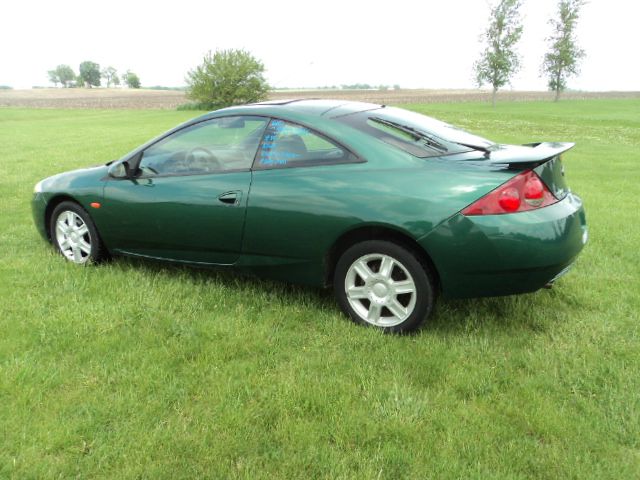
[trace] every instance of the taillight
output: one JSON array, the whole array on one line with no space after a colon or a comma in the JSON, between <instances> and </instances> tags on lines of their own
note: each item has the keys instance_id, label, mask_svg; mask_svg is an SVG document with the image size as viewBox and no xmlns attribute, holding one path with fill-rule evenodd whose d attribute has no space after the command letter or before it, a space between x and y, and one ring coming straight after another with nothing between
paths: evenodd
<instances>
[{"instance_id":1,"label":"taillight","mask_svg":"<svg viewBox=\"0 0 640 480\"><path fill-rule=\"evenodd\" d=\"M461 213L468 216L477 215L490 215L521 212L543 207L550 205L558 201L540 179L536 173L530 170L519 174L496 189L490 192L464 209Z\"/></svg>"},{"instance_id":2,"label":"taillight","mask_svg":"<svg viewBox=\"0 0 640 480\"><path fill-rule=\"evenodd\" d=\"M532 206L536 207L541 205L544 199L545 190L545 186L535 173L526 181L524 188L523 195L526 203Z\"/></svg>"},{"instance_id":3,"label":"taillight","mask_svg":"<svg viewBox=\"0 0 640 480\"><path fill-rule=\"evenodd\" d=\"M506 212L514 212L519 209L521 204L520 195L517 189L513 187L509 187L501 190L498 201L499 206Z\"/></svg>"}]
</instances>

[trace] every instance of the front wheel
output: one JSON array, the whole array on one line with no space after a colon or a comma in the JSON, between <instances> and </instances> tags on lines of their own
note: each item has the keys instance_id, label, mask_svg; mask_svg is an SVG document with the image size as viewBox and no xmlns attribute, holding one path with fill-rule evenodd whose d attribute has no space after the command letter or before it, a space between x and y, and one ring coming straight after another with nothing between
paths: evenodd
<instances>
[{"instance_id":1,"label":"front wheel","mask_svg":"<svg viewBox=\"0 0 640 480\"><path fill-rule=\"evenodd\" d=\"M427 266L422 264L415 254L403 247L389 241L373 240L356 244L344 252L337 263L334 276L334 287L336 298L343 311L356 323L374 326L388 332L398 333L412 331L421 327L433 309L435 292L432 277Z\"/></svg>"},{"instance_id":2,"label":"front wheel","mask_svg":"<svg viewBox=\"0 0 640 480\"><path fill-rule=\"evenodd\" d=\"M99 262L104 256L105 251L100 238L93 222L86 211L79 205L73 202L65 201L56 206L51 216L50 231L53 244L66 259L77 264L85 264L89 262Z\"/></svg>"}]
</instances>

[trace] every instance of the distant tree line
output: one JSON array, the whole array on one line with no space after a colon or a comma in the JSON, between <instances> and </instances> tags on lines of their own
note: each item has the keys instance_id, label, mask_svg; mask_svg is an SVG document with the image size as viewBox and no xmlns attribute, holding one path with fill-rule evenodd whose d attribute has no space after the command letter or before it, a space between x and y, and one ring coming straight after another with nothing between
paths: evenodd
<instances>
[{"instance_id":1,"label":"distant tree line","mask_svg":"<svg viewBox=\"0 0 640 480\"><path fill-rule=\"evenodd\" d=\"M395 90L400 90L400 85L395 83L392 87L388 85L383 84L379 85L373 85L366 83L356 83L354 84L343 84L339 87L345 90L380 90L385 91L391 88Z\"/></svg>"},{"instance_id":2,"label":"distant tree line","mask_svg":"<svg viewBox=\"0 0 640 480\"><path fill-rule=\"evenodd\" d=\"M172 87L160 85L151 85L153 86L148 86L142 87L140 88L147 90L152 90L171 91L184 91L188 88L186 86Z\"/></svg>"},{"instance_id":3,"label":"distant tree line","mask_svg":"<svg viewBox=\"0 0 640 480\"><path fill-rule=\"evenodd\" d=\"M399 84L395 84L391 86L383 84L379 85L372 85L365 83L359 83L355 84L343 84L339 86L335 85L331 85L319 86L310 88L296 87L277 87L277 90L341 90L339 89L348 90L357 90L361 89L366 90L381 90L385 91L390 89L397 90L401 88Z\"/></svg>"},{"instance_id":4,"label":"distant tree line","mask_svg":"<svg viewBox=\"0 0 640 480\"><path fill-rule=\"evenodd\" d=\"M61 64L54 69L48 71L49 81L57 87L59 84L64 88L75 88L80 87L91 88L101 86L101 79L104 79L107 88L123 84L132 89L137 89L141 87L140 77L129 69L123 75L118 75L118 71L114 67L110 66L101 69L99 64L91 61L84 61L79 66L79 72L77 75L69 65Z\"/></svg>"},{"instance_id":5,"label":"distant tree line","mask_svg":"<svg viewBox=\"0 0 640 480\"><path fill-rule=\"evenodd\" d=\"M485 48L479 60L475 61L474 68L478 87L487 84L492 87L492 102L494 106L498 90L508 83L520 67L520 58L515 48L523 33L523 27L520 15L523 0L500 0L492 8L488 26L484 34ZM557 9L557 17L549 20L552 30L551 36L547 38L548 48L542 63L541 74L546 76L549 89L555 92L555 101L559 100L561 92L566 90L568 78L579 73L579 63L586 53L579 48L575 36L575 30L580 11L585 4L585 0L558 0Z\"/></svg>"}]
</instances>

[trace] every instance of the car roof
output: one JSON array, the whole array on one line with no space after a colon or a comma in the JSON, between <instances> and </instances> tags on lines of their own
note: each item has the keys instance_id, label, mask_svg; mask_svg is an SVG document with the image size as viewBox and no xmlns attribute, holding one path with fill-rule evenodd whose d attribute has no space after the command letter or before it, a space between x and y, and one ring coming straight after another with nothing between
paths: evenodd
<instances>
[{"instance_id":1,"label":"car roof","mask_svg":"<svg viewBox=\"0 0 640 480\"><path fill-rule=\"evenodd\" d=\"M351 114L363 111L378 109L384 107L384 105L370 103L341 100L321 99L309 98L311 99L286 99L270 100L262 102L226 108L212 112L206 115L218 115L223 112L234 113L251 114L260 113L269 115L273 115L300 114L298 115L332 118Z\"/></svg>"}]
</instances>

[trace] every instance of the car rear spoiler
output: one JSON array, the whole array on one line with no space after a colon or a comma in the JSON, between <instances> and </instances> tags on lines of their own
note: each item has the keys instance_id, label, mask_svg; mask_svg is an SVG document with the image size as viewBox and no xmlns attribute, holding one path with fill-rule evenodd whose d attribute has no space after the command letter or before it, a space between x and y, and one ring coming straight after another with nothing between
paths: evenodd
<instances>
[{"instance_id":1,"label":"car rear spoiler","mask_svg":"<svg viewBox=\"0 0 640 480\"><path fill-rule=\"evenodd\" d=\"M538 164L542 163L567 151L574 147L576 143L562 142L543 142L541 143L534 143L516 146L517 145L501 145L499 149L491 151L488 160L490 163L516 165L533 163Z\"/></svg>"}]
</instances>

